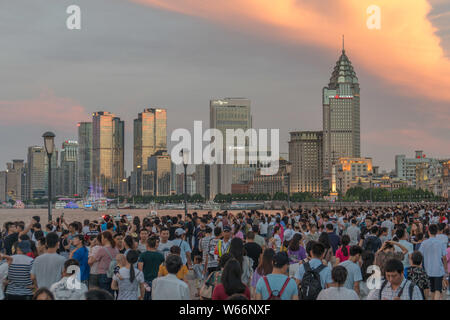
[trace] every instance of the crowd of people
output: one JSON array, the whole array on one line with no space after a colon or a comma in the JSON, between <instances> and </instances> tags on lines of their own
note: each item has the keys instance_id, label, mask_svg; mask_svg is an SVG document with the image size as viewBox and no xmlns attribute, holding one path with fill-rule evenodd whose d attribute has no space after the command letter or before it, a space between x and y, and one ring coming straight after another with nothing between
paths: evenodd
<instances>
[{"instance_id":1,"label":"crowd of people","mask_svg":"<svg viewBox=\"0 0 450 320\"><path fill-rule=\"evenodd\" d=\"M63 215L43 226L39 216L35 216L29 224L22 222L6 222L0 234L0 300L114 300L316 300L438 300L447 299L450 265L449 228L450 206L421 203L381 208L304 209L284 210L271 215L255 210L234 214L224 211L199 215L195 212L186 215L168 216L150 215L142 219L125 215L114 217L105 214L102 219L66 222Z\"/></svg>"}]
</instances>

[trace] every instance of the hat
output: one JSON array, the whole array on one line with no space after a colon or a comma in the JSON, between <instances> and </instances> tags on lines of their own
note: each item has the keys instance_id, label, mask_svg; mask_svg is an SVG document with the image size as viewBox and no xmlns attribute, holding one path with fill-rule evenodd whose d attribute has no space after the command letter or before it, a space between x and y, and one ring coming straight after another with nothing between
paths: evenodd
<instances>
[{"instance_id":1,"label":"hat","mask_svg":"<svg viewBox=\"0 0 450 320\"><path fill-rule=\"evenodd\" d=\"M279 252L277 253L276 253L273 259L274 265L277 268L281 268L285 265L289 264L289 259L288 255L284 252Z\"/></svg>"},{"instance_id":2,"label":"hat","mask_svg":"<svg viewBox=\"0 0 450 320\"><path fill-rule=\"evenodd\" d=\"M19 241L18 248L25 254L31 252L31 245L29 240L24 240L20 242Z\"/></svg>"},{"instance_id":3,"label":"hat","mask_svg":"<svg viewBox=\"0 0 450 320\"><path fill-rule=\"evenodd\" d=\"M230 232L231 231L231 227L227 226L224 226L223 229L224 232Z\"/></svg>"},{"instance_id":4,"label":"hat","mask_svg":"<svg viewBox=\"0 0 450 320\"><path fill-rule=\"evenodd\" d=\"M177 228L175 231L175 235L177 236L181 236L181 235L185 234L185 230L184 230L181 228Z\"/></svg>"}]
</instances>

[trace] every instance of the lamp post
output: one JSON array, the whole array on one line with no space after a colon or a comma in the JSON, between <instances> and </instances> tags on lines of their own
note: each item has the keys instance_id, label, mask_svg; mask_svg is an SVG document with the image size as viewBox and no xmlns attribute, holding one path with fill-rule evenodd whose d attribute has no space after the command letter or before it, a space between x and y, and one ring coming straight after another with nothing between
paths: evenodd
<instances>
[{"instance_id":1,"label":"lamp post","mask_svg":"<svg viewBox=\"0 0 450 320\"><path fill-rule=\"evenodd\" d=\"M372 173L369 173L370 181L370 201L372 204Z\"/></svg>"},{"instance_id":2,"label":"lamp post","mask_svg":"<svg viewBox=\"0 0 450 320\"><path fill-rule=\"evenodd\" d=\"M286 172L288 179L288 190L287 194L288 198L288 210L290 211L291 208L290 203L290 176L292 168L292 164L289 162L287 162L286 165Z\"/></svg>"},{"instance_id":3,"label":"lamp post","mask_svg":"<svg viewBox=\"0 0 450 320\"><path fill-rule=\"evenodd\" d=\"M184 197L185 211L185 215L184 219L186 220L187 212L188 214L187 203L187 168L190 158L188 149L184 149L180 152L182 152L183 159L184 173Z\"/></svg>"},{"instance_id":4,"label":"lamp post","mask_svg":"<svg viewBox=\"0 0 450 320\"><path fill-rule=\"evenodd\" d=\"M52 193L51 164L51 159L54 149L54 142L55 134L52 132L45 132L42 137L44 138L44 144L45 148L48 158L48 222L50 223L52 220Z\"/></svg>"}]
</instances>

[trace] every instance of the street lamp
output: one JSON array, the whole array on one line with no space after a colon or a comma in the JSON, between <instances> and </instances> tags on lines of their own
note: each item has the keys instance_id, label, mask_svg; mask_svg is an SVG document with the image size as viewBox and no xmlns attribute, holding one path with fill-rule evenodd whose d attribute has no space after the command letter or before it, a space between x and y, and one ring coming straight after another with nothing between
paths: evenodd
<instances>
[{"instance_id":1,"label":"street lamp","mask_svg":"<svg viewBox=\"0 0 450 320\"><path fill-rule=\"evenodd\" d=\"M51 170L51 159L54 149L54 142L55 134L52 132L45 132L42 137L44 138L44 144L45 148L48 158L48 222L50 223L52 220L52 202L51 200L52 196L52 192L51 185L52 187Z\"/></svg>"},{"instance_id":2,"label":"street lamp","mask_svg":"<svg viewBox=\"0 0 450 320\"><path fill-rule=\"evenodd\" d=\"M186 220L187 212L188 214L187 203L187 167L190 160L189 150L187 149L182 149L183 162L184 170L184 197L185 211L185 215L184 219Z\"/></svg>"},{"instance_id":3,"label":"street lamp","mask_svg":"<svg viewBox=\"0 0 450 320\"><path fill-rule=\"evenodd\" d=\"M370 178L370 201L372 204L372 175L374 174L370 173L368 174Z\"/></svg>"},{"instance_id":4,"label":"street lamp","mask_svg":"<svg viewBox=\"0 0 450 320\"><path fill-rule=\"evenodd\" d=\"M290 176L292 169L292 164L291 162L287 162L286 165L286 172L288 179L288 210L290 211L291 208L290 203Z\"/></svg>"}]
</instances>

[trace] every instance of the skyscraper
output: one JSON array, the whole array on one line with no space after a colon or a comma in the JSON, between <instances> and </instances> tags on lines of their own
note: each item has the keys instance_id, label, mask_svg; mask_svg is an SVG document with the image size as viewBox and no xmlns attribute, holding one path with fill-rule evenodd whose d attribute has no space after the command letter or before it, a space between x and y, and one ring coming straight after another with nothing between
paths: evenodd
<instances>
[{"instance_id":1,"label":"skyscraper","mask_svg":"<svg viewBox=\"0 0 450 320\"><path fill-rule=\"evenodd\" d=\"M360 90L357 76L343 46L341 55L335 66L328 86L323 88L323 154L324 186L325 190L331 188L331 173L332 165L338 161L336 160L343 157L360 158Z\"/></svg>"},{"instance_id":2,"label":"skyscraper","mask_svg":"<svg viewBox=\"0 0 450 320\"><path fill-rule=\"evenodd\" d=\"M93 113L92 130L92 182L96 188L100 187L105 195L116 196L119 192L120 183L124 177L124 121L109 112L100 111Z\"/></svg>"},{"instance_id":3,"label":"skyscraper","mask_svg":"<svg viewBox=\"0 0 450 320\"><path fill-rule=\"evenodd\" d=\"M243 98L225 98L210 101L210 128L218 129L223 134L223 157L224 164L226 160L226 129L241 129L245 132L248 129L252 128L251 103L249 99ZM220 165L214 164L210 166L210 196L212 200L217 193L226 194L231 193L231 184L238 184L247 183L253 179L253 176L256 171L256 167L252 168L248 163L250 139L246 138L245 146L246 164L227 164ZM237 154L235 154L235 163L236 159ZM238 148L243 146L237 146Z\"/></svg>"},{"instance_id":4,"label":"skyscraper","mask_svg":"<svg viewBox=\"0 0 450 320\"><path fill-rule=\"evenodd\" d=\"M73 141L67 140L62 144L61 157L61 166L63 177L63 181L62 190L63 194L68 196L72 196L77 193L77 172L78 150L78 141Z\"/></svg>"},{"instance_id":5,"label":"skyscraper","mask_svg":"<svg viewBox=\"0 0 450 320\"><path fill-rule=\"evenodd\" d=\"M45 169L47 156L44 147L38 146L32 146L28 148L27 163L27 173L26 177L27 181L27 198L30 199L41 197L44 197L46 194L46 176L45 178L46 167Z\"/></svg>"},{"instance_id":6,"label":"skyscraper","mask_svg":"<svg viewBox=\"0 0 450 320\"><path fill-rule=\"evenodd\" d=\"M79 122L78 125L78 183L77 192L81 195L85 195L89 188L91 184L92 166L92 122Z\"/></svg>"},{"instance_id":7,"label":"skyscraper","mask_svg":"<svg viewBox=\"0 0 450 320\"><path fill-rule=\"evenodd\" d=\"M167 150L167 113L165 109L155 108L148 108L138 114L138 118L134 120L134 138L133 167L133 172L132 174L134 183L132 189L132 193L136 195L148 195L153 194L153 191L145 188L152 186L149 182L148 177L152 176L148 169L148 159L154 155L159 151L163 150Z\"/></svg>"},{"instance_id":8,"label":"skyscraper","mask_svg":"<svg viewBox=\"0 0 450 320\"><path fill-rule=\"evenodd\" d=\"M291 176L290 180L291 186L291 192L308 192L316 196L321 196L323 184L322 173L323 175L323 170L322 166L323 160L322 154L323 150L323 135L321 131L300 131L296 132L290 132L289 151L289 158L292 165Z\"/></svg>"},{"instance_id":9,"label":"skyscraper","mask_svg":"<svg viewBox=\"0 0 450 320\"><path fill-rule=\"evenodd\" d=\"M138 114L138 118L134 120L134 146L133 163L134 161L133 169L136 169L140 165L143 170L147 170L147 166L148 158L155 154L158 150L167 150L167 113L165 109L153 108L148 108Z\"/></svg>"}]
</instances>

